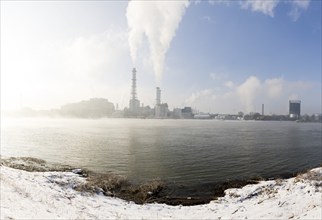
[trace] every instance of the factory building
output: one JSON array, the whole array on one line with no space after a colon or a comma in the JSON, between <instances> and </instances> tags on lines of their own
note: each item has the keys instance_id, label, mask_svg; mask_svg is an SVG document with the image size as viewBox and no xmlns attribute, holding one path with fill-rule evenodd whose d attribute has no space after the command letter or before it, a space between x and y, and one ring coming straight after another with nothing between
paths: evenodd
<instances>
[{"instance_id":1,"label":"factory building","mask_svg":"<svg viewBox=\"0 0 322 220\"><path fill-rule=\"evenodd\" d=\"M298 119L300 117L301 101L299 100L289 100L289 114L290 118Z\"/></svg>"},{"instance_id":2,"label":"factory building","mask_svg":"<svg viewBox=\"0 0 322 220\"><path fill-rule=\"evenodd\" d=\"M192 108L190 107L184 107L182 110L182 114L183 118L188 119L190 119L194 118L194 113L193 115Z\"/></svg>"},{"instance_id":3,"label":"factory building","mask_svg":"<svg viewBox=\"0 0 322 220\"><path fill-rule=\"evenodd\" d=\"M180 108L174 108L173 111L173 118L178 119L182 119L183 118L182 113L182 109Z\"/></svg>"}]
</instances>

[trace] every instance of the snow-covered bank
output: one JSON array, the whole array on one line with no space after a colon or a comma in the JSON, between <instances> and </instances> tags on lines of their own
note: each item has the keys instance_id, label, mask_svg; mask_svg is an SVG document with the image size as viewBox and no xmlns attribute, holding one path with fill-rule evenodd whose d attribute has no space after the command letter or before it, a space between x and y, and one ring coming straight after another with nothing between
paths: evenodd
<instances>
[{"instance_id":1,"label":"snow-covered bank","mask_svg":"<svg viewBox=\"0 0 322 220\"><path fill-rule=\"evenodd\" d=\"M170 206L162 204L153 204L139 205L119 199L108 197L101 195L92 195L83 193L73 190L75 186L82 183L86 180L76 174L69 172L30 172L9 168L5 166L0 166L1 170L0 176L1 180L1 219L76 219L80 218L85 219L91 218L108 219L232 219L259 219L263 218L276 219L278 218L283 219L296 218L305 219L321 219L322 205L322 168L317 168L291 179L283 180L279 180L263 181L258 184L248 185L240 189L229 189L225 191L226 196L219 199L208 204L192 206Z\"/></svg>"}]
</instances>

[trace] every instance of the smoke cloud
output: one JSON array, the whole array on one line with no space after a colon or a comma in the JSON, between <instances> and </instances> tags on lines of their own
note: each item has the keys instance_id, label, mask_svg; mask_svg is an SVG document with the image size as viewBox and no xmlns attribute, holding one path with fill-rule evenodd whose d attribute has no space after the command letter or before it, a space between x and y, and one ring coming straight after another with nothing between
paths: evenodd
<instances>
[{"instance_id":1,"label":"smoke cloud","mask_svg":"<svg viewBox=\"0 0 322 220\"><path fill-rule=\"evenodd\" d=\"M257 93L261 86L261 84L259 80L254 76L251 76L242 84L237 88L237 94L239 95L240 99L242 102L246 107L246 111L249 112L253 110L254 108L253 103Z\"/></svg>"},{"instance_id":2,"label":"smoke cloud","mask_svg":"<svg viewBox=\"0 0 322 220\"><path fill-rule=\"evenodd\" d=\"M157 82L160 83L163 72L165 59L165 55L170 46L170 44L173 38L186 9L189 5L189 0L184 1L130 1L128 5L126 15L128 24L130 31L128 40L133 64L137 63L136 62L137 53L142 43L144 34L147 37L149 46L150 54Z\"/></svg>"},{"instance_id":3,"label":"smoke cloud","mask_svg":"<svg viewBox=\"0 0 322 220\"><path fill-rule=\"evenodd\" d=\"M265 89L267 92L268 97L272 99L278 98L282 93L283 91L284 82L282 78L272 78L274 79L269 79L265 80Z\"/></svg>"}]
</instances>

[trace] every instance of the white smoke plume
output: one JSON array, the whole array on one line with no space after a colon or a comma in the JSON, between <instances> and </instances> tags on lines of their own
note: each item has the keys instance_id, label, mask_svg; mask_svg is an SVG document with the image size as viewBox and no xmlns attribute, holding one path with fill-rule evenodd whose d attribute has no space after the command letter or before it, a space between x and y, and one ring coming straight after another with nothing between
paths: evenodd
<instances>
[{"instance_id":1,"label":"white smoke plume","mask_svg":"<svg viewBox=\"0 0 322 220\"><path fill-rule=\"evenodd\" d=\"M274 78L272 79L266 79L265 82L265 89L267 93L267 95L270 99L274 99L277 98L282 95L284 84L284 82L282 78Z\"/></svg>"},{"instance_id":2,"label":"white smoke plume","mask_svg":"<svg viewBox=\"0 0 322 220\"><path fill-rule=\"evenodd\" d=\"M189 5L189 0L184 1L130 1L128 5L126 15L128 24L130 31L128 40L133 64L135 64L138 50L140 47L144 34L148 40L151 58L157 82L159 83L162 77L164 66L165 56L168 49L177 29L186 9Z\"/></svg>"},{"instance_id":3,"label":"white smoke plume","mask_svg":"<svg viewBox=\"0 0 322 220\"><path fill-rule=\"evenodd\" d=\"M237 88L237 94L239 95L240 99L245 106L246 107L246 111L249 112L254 110L254 103L253 103L257 93L259 90L261 86L261 84L259 80L255 76L251 76L242 84Z\"/></svg>"}]
</instances>

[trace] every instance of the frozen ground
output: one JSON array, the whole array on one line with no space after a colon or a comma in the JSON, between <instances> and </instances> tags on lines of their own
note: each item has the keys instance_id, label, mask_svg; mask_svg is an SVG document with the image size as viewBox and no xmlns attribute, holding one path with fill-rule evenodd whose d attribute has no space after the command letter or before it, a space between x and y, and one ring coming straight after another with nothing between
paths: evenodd
<instances>
[{"instance_id":1,"label":"frozen ground","mask_svg":"<svg viewBox=\"0 0 322 220\"><path fill-rule=\"evenodd\" d=\"M85 179L71 172L28 172L11 168L1 165L0 177L1 181L1 219L92 219L96 218L103 219L248 219L322 219L322 168L317 168L291 179L265 181L252 185L248 185L240 189L229 189L225 191L226 196L205 205L187 206L172 206L161 204L151 204L139 205L119 199L100 195L84 193L73 190L75 186L84 183Z\"/></svg>"}]
</instances>

